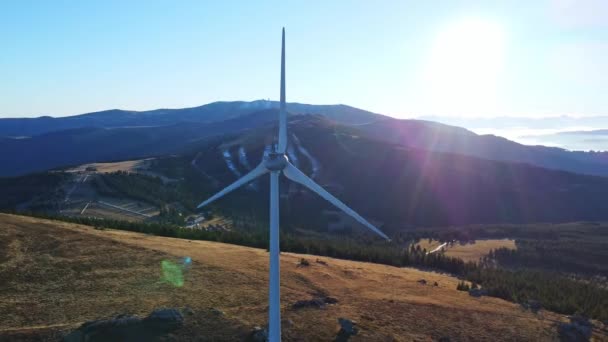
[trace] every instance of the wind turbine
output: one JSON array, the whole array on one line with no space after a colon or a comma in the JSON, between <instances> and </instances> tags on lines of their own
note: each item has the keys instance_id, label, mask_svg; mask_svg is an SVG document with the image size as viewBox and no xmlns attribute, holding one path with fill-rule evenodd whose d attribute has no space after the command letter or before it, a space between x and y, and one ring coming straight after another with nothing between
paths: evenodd
<instances>
[{"instance_id":1,"label":"wind turbine","mask_svg":"<svg viewBox=\"0 0 608 342\"><path fill-rule=\"evenodd\" d=\"M289 179L306 187L319 195L352 217L365 226L385 239L390 240L385 234L320 186L289 162L286 152L287 144L286 102L285 89L285 30L283 27L282 36L281 69L280 102L279 121L278 144L269 155L267 159L262 161L259 165L250 172L197 206L197 208L201 208L242 186L265 174L270 172L270 227L269 232L270 236L269 251L270 261L269 284L269 341L274 342L281 340L280 297L279 226L279 175L282 173Z\"/></svg>"}]
</instances>

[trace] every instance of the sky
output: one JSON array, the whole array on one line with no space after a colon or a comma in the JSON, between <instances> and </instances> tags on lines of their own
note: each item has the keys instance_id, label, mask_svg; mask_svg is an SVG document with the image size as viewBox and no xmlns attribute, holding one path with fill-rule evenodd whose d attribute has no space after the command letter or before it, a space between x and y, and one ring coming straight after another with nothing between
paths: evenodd
<instances>
[{"instance_id":1,"label":"sky","mask_svg":"<svg viewBox=\"0 0 608 342\"><path fill-rule=\"evenodd\" d=\"M608 114L608 0L492 1L339 1L112 1L49 1L7 0L0 2L0 117L64 116L115 108L134 110L193 107L216 101L279 99L280 28L285 27L287 36L287 101L317 104L345 104L396 117L445 116L487 117L500 116L542 117L559 115L590 116Z\"/></svg>"}]
</instances>

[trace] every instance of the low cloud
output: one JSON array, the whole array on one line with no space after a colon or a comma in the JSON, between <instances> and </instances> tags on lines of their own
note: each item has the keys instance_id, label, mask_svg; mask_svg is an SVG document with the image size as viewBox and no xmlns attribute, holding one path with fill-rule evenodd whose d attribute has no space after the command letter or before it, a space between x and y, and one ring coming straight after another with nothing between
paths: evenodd
<instances>
[{"instance_id":1,"label":"low cloud","mask_svg":"<svg viewBox=\"0 0 608 342\"><path fill-rule=\"evenodd\" d=\"M608 1L604 0L551 0L549 11L551 17L556 23L564 28L571 29L596 28L600 27L604 28L608 27Z\"/></svg>"}]
</instances>

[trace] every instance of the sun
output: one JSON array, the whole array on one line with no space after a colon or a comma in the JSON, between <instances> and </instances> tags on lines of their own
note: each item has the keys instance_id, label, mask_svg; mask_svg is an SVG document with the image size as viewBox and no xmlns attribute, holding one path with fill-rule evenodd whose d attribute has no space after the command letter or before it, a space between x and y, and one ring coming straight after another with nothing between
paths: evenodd
<instances>
[{"instance_id":1,"label":"sun","mask_svg":"<svg viewBox=\"0 0 608 342\"><path fill-rule=\"evenodd\" d=\"M506 39L503 27L498 23L493 21L475 18L471 18L452 23L439 32L433 41L424 71L424 79L429 95L434 103L446 110L457 110L464 113L471 114L475 112L487 110L486 108L495 107L497 103L498 87L504 70Z\"/></svg>"}]
</instances>

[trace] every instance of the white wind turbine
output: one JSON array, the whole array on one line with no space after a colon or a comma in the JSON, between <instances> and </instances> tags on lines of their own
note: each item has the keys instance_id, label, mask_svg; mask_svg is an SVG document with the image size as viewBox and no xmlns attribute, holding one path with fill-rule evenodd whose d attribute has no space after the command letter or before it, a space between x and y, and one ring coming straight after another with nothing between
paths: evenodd
<instances>
[{"instance_id":1,"label":"white wind turbine","mask_svg":"<svg viewBox=\"0 0 608 342\"><path fill-rule=\"evenodd\" d=\"M285 31L283 27L282 38L281 69L280 102L278 147L273 150L266 159L250 172L213 196L200 204L196 208L201 208L240 187L265 174L270 173L270 232L269 253L270 257L269 293L269 342L281 341L280 296L279 232L279 176L281 172L289 179L301 184L319 195L355 219L359 222L385 239L390 240L386 235L342 202L329 193L289 162L286 152L287 144L285 81Z\"/></svg>"}]
</instances>

